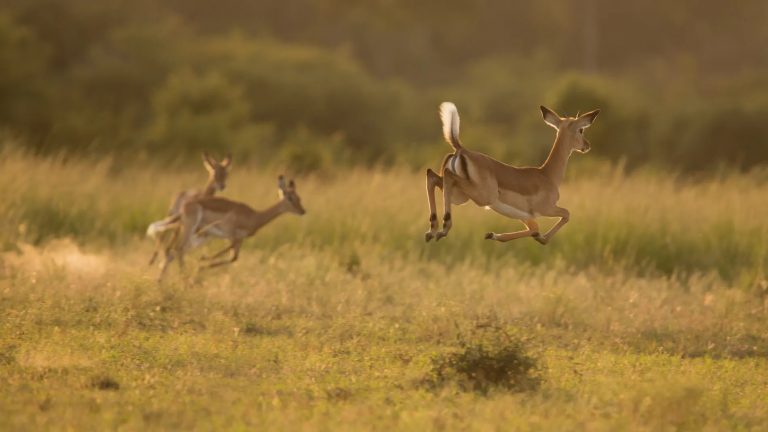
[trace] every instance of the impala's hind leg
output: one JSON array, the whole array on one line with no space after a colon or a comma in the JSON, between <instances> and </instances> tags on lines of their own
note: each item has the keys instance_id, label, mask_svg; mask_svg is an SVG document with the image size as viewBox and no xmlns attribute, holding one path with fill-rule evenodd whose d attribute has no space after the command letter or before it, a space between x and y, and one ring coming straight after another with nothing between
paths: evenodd
<instances>
[{"instance_id":1,"label":"impala's hind leg","mask_svg":"<svg viewBox=\"0 0 768 432\"><path fill-rule=\"evenodd\" d=\"M468 197L458 188L456 177L452 172L445 170L443 173L443 194L444 204L443 229L435 234L435 240L439 240L447 235L452 226L451 204L455 204L460 205L467 201Z\"/></svg>"},{"instance_id":2,"label":"impala's hind leg","mask_svg":"<svg viewBox=\"0 0 768 432\"><path fill-rule=\"evenodd\" d=\"M552 217L559 217L560 219L548 232L541 236L534 236L534 239L543 245L546 245L549 241L569 220L570 216L570 212L566 209L560 207L554 206L551 210L544 213L541 215Z\"/></svg>"},{"instance_id":3,"label":"impala's hind leg","mask_svg":"<svg viewBox=\"0 0 768 432\"><path fill-rule=\"evenodd\" d=\"M429 218L430 228L425 234L425 241L429 241L434 238L438 228L436 209L435 192L435 188L443 188L443 180L440 176L430 169L427 169L426 178L426 185L428 200L430 214Z\"/></svg>"},{"instance_id":4,"label":"impala's hind leg","mask_svg":"<svg viewBox=\"0 0 768 432\"><path fill-rule=\"evenodd\" d=\"M200 223L202 219L202 208L198 205L193 206L189 202L185 207L181 218L180 225L174 234L173 240L166 250L166 256L173 256L178 260L180 271L184 270L184 256L187 251L195 247L195 241L199 239L195 236L196 228Z\"/></svg>"},{"instance_id":5,"label":"impala's hind leg","mask_svg":"<svg viewBox=\"0 0 768 432\"><path fill-rule=\"evenodd\" d=\"M501 242L505 242L520 238L531 236L538 240L540 237L538 223L533 219L528 219L523 222L527 229L525 230L515 232L498 234L490 232L485 235L485 239L494 240Z\"/></svg>"},{"instance_id":6,"label":"impala's hind leg","mask_svg":"<svg viewBox=\"0 0 768 432\"><path fill-rule=\"evenodd\" d=\"M161 250L166 251L170 248L169 244L171 244L176 240L178 233L178 229L174 229L169 235L168 231L162 232L157 234L155 241L155 247L152 255L149 261L148 265L153 265L159 255Z\"/></svg>"},{"instance_id":7,"label":"impala's hind leg","mask_svg":"<svg viewBox=\"0 0 768 432\"><path fill-rule=\"evenodd\" d=\"M176 228L169 234L166 232L161 235L158 239L158 243L153 255L153 261L159 254L160 250L162 250L164 259L157 281L159 283L161 282L166 272L168 267L175 258L174 251L175 244L178 240L180 228ZM179 261L181 267L183 267L183 262Z\"/></svg>"},{"instance_id":8,"label":"impala's hind leg","mask_svg":"<svg viewBox=\"0 0 768 432\"><path fill-rule=\"evenodd\" d=\"M149 266L153 265L157 258L159 253L159 249L160 247L159 243L156 243L155 248L151 257L148 263Z\"/></svg>"},{"instance_id":9,"label":"impala's hind leg","mask_svg":"<svg viewBox=\"0 0 768 432\"><path fill-rule=\"evenodd\" d=\"M172 261L173 261L174 257L172 252L166 249L164 257L165 258L162 264L160 272L157 278L157 282L160 283L162 280L166 272L168 267Z\"/></svg>"},{"instance_id":10,"label":"impala's hind leg","mask_svg":"<svg viewBox=\"0 0 768 432\"><path fill-rule=\"evenodd\" d=\"M155 237L155 247L152 255L148 263L150 266L154 264L157 259L159 255L160 251L165 249L164 245L165 241L164 237L166 236L166 232L158 232Z\"/></svg>"}]
</instances>

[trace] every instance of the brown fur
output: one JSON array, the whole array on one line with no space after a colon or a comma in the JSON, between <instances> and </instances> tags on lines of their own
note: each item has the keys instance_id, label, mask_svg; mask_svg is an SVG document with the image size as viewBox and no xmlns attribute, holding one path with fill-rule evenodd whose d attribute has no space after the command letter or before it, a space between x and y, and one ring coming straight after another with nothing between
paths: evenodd
<instances>
[{"instance_id":1,"label":"brown fur","mask_svg":"<svg viewBox=\"0 0 768 432\"><path fill-rule=\"evenodd\" d=\"M541 107L545 122L558 130L549 158L539 167L515 167L496 160L485 154L454 145L458 140L458 135L448 134L445 139L457 149L444 157L439 176L429 169L427 173L427 188L430 216L436 213L434 191L436 187L442 189L444 197L444 222L442 230L437 231L437 222L430 223L430 229L425 235L426 242L434 238L438 240L446 236L451 227L450 209L452 204L460 205L470 200L479 206L490 208L505 216L521 220L528 229L520 232L502 234L488 233L485 238L503 241L529 236L544 244L569 220L569 211L557 206L559 198L559 186L563 178L568 159L572 151L589 152L590 144L583 136L583 130L591 125L600 110L593 111L575 118L562 118L547 108ZM559 222L543 236L539 234L535 218L540 216L560 218ZM444 122L454 118L458 121L458 114L450 115L451 110L455 111L455 105L445 102L441 107L441 116ZM444 124L444 130L454 130L449 127Z\"/></svg>"},{"instance_id":2,"label":"brown fur","mask_svg":"<svg viewBox=\"0 0 768 432\"><path fill-rule=\"evenodd\" d=\"M182 268L185 253L194 246L196 241L201 241L201 237L210 236L227 239L230 243L226 248L209 257L203 257L204 260L212 260L232 251L232 258L209 263L206 267L214 267L235 262L238 258L241 245L244 240L253 235L262 227L282 214L290 212L301 215L305 214L300 198L296 191L294 182L290 181L286 186L283 176L279 176L278 185L281 198L279 202L262 211L257 211L244 203L220 197L202 197L188 201L183 206L180 219L181 231L172 251L167 256L158 279L161 280L169 264L176 257Z\"/></svg>"},{"instance_id":3,"label":"brown fur","mask_svg":"<svg viewBox=\"0 0 768 432\"><path fill-rule=\"evenodd\" d=\"M219 162L204 151L202 154L203 164L209 175L208 180L205 186L202 190L190 190L179 192L172 201L167 214L167 218L173 218L179 215L184 204L189 201L200 197L213 196L217 190L221 191L225 189L229 171L232 160L230 153ZM167 233L157 234L155 248L149 262L150 266L154 263L161 250L165 250L166 256L168 253L168 249L178 236L178 228L170 229Z\"/></svg>"}]
</instances>

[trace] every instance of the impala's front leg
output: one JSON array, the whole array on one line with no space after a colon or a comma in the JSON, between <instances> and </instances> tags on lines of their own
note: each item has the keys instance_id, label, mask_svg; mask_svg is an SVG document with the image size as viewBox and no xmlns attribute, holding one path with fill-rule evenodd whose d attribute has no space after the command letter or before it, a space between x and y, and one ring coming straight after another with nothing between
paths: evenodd
<instances>
[{"instance_id":1,"label":"impala's front leg","mask_svg":"<svg viewBox=\"0 0 768 432\"><path fill-rule=\"evenodd\" d=\"M451 203L451 196L456 183L452 173L447 170L443 172L443 195L444 205L443 224L443 228L441 231L437 232L435 237L436 241L446 236L450 230L452 226Z\"/></svg>"},{"instance_id":2,"label":"impala's front leg","mask_svg":"<svg viewBox=\"0 0 768 432\"><path fill-rule=\"evenodd\" d=\"M443 180L440 176L430 169L427 169L426 178L426 185L428 200L430 214L429 218L430 228L425 234L425 241L429 242L436 235L438 227L436 210L435 191L436 187L443 188Z\"/></svg>"},{"instance_id":3,"label":"impala's front leg","mask_svg":"<svg viewBox=\"0 0 768 432\"><path fill-rule=\"evenodd\" d=\"M210 268L217 267L223 265L234 263L238 259L239 253L240 248L243 240L234 240L231 245L226 250L232 249L233 253L232 257L228 260L222 260L211 263L205 267Z\"/></svg>"},{"instance_id":4,"label":"impala's front leg","mask_svg":"<svg viewBox=\"0 0 768 432\"><path fill-rule=\"evenodd\" d=\"M560 217L560 220L546 233L542 236L535 236L534 239L543 245L546 245L553 236L569 221L570 215L569 210L555 206L553 209L543 214L544 216L555 217Z\"/></svg>"},{"instance_id":5,"label":"impala's front leg","mask_svg":"<svg viewBox=\"0 0 768 432\"><path fill-rule=\"evenodd\" d=\"M515 232L498 234L492 232L486 233L485 239L494 240L501 242L505 242L520 238L531 236L538 240L540 237L538 223L533 219L528 219L523 222L527 229L525 230Z\"/></svg>"},{"instance_id":6,"label":"impala's front leg","mask_svg":"<svg viewBox=\"0 0 768 432\"><path fill-rule=\"evenodd\" d=\"M223 255L233 248L232 247L231 245L230 245L225 248L217 252L210 256L205 255L200 257L200 261L211 260L217 258Z\"/></svg>"}]
</instances>

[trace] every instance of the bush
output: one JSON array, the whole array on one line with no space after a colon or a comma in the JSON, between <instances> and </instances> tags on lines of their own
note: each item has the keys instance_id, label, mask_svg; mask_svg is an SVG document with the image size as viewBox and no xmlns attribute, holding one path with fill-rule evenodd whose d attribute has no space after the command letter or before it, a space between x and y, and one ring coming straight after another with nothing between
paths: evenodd
<instances>
[{"instance_id":1,"label":"bush","mask_svg":"<svg viewBox=\"0 0 768 432\"><path fill-rule=\"evenodd\" d=\"M475 328L469 337L459 335L459 349L455 351L433 357L430 377L426 381L430 387L435 388L452 382L463 390L487 394L491 389L498 388L510 391L527 391L536 389L540 384L539 367L536 359L528 355L521 341L513 337L499 326Z\"/></svg>"},{"instance_id":2,"label":"bush","mask_svg":"<svg viewBox=\"0 0 768 432\"><path fill-rule=\"evenodd\" d=\"M281 167L294 173L301 174L329 169L334 166L343 165L348 161L348 153L344 148L344 142L338 134L329 137L319 136L302 127L287 136L280 149L274 162Z\"/></svg>"},{"instance_id":3,"label":"bush","mask_svg":"<svg viewBox=\"0 0 768 432\"><path fill-rule=\"evenodd\" d=\"M243 88L233 83L227 77L217 72L201 74L189 71L182 71L172 75L164 86L157 94L154 101L154 120L150 128L150 137L156 147L166 153L171 151L198 152L202 150L220 152L227 151L248 124L250 105L245 101Z\"/></svg>"},{"instance_id":4,"label":"bush","mask_svg":"<svg viewBox=\"0 0 768 432\"><path fill-rule=\"evenodd\" d=\"M768 162L768 131L765 127L765 120L768 116L768 103L750 106L739 100L729 102L705 103L700 107L683 111L673 115L660 129L654 148L656 159L665 160L678 168L697 171L730 166L739 169L747 169Z\"/></svg>"},{"instance_id":5,"label":"bush","mask_svg":"<svg viewBox=\"0 0 768 432\"><path fill-rule=\"evenodd\" d=\"M44 75L48 51L30 30L18 24L0 11L0 69L0 128L7 128L20 132L31 134L40 133L37 129L44 128L50 120L48 112L39 108L46 106L47 98Z\"/></svg>"},{"instance_id":6,"label":"bush","mask_svg":"<svg viewBox=\"0 0 768 432\"><path fill-rule=\"evenodd\" d=\"M203 67L214 64L225 77L243 87L245 96L252 106L250 121L258 123L274 123L280 133L286 134L297 128L305 127L314 133L322 135L340 135L360 160L374 160L380 156L398 124L395 119L398 112L397 101L383 81L376 80L363 71L356 62L346 56L318 49L236 36L214 39L203 47L196 63Z\"/></svg>"},{"instance_id":7,"label":"bush","mask_svg":"<svg viewBox=\"0 0 768 432\"><path fill-rule=\"evenodd\" d=\"M50 134L46 136L48 150L59 150L65 147L68 151L91 152L105 152L134 151L137 143L141 141L151 110L151 97L166 80L170 72L180 67L186 54L185 46L188 35L180 24L170 19L159 19L152 23L139 23L114 28L83 52L82 58L69 69L61 74L66 84L52 89L54 96L51 104L39 104L38 110L42 112L50 111L55 120Z\"/></svg>"}]
</instances>

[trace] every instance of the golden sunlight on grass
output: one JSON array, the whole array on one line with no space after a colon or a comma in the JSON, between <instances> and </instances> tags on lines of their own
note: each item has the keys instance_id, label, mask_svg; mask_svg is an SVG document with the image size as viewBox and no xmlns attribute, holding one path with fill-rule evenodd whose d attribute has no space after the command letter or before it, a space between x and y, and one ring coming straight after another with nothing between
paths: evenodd
<instances>
[{"instance_id":1,"label":"golden sunlight on grass","mask_svg":"<svg viewBox=\"0 0 768 432\"><path fill-rule=\"evenodd\" d=\"M513 225L495 214L468 206L456 210L454 231L438 244L424 244L422 234L427 226L422 174L404 170L345 170L334 175L296 178L307 216L283 216L248 241L237 264L216 270L197 270L193 253L185 273L172 266L167 283L154 284L157 269L146 265L153 244L142 237L146 224L162 215L169 196L183 185L195 186L205 180L202 168L176 174L152 166L111 168L109 162L59 162L12 155L2 161L2 236L5 247L0 267L0 386L0 429L40 429L358 429L563 430L578 425L585 430L758 429L767 422L768 288L765 277L768 209L760 204L768 192L760 173L693 182L659 174L594 170L567 180L561 203L572 211L572 221L547 248L530 241L501 245L483 241L482 232ZM276 175L242 164L234 170L226 194L263 208L276 200ZM94 166L96 179L81 181L81 171Z\"/></svg>"}]
</instances>

